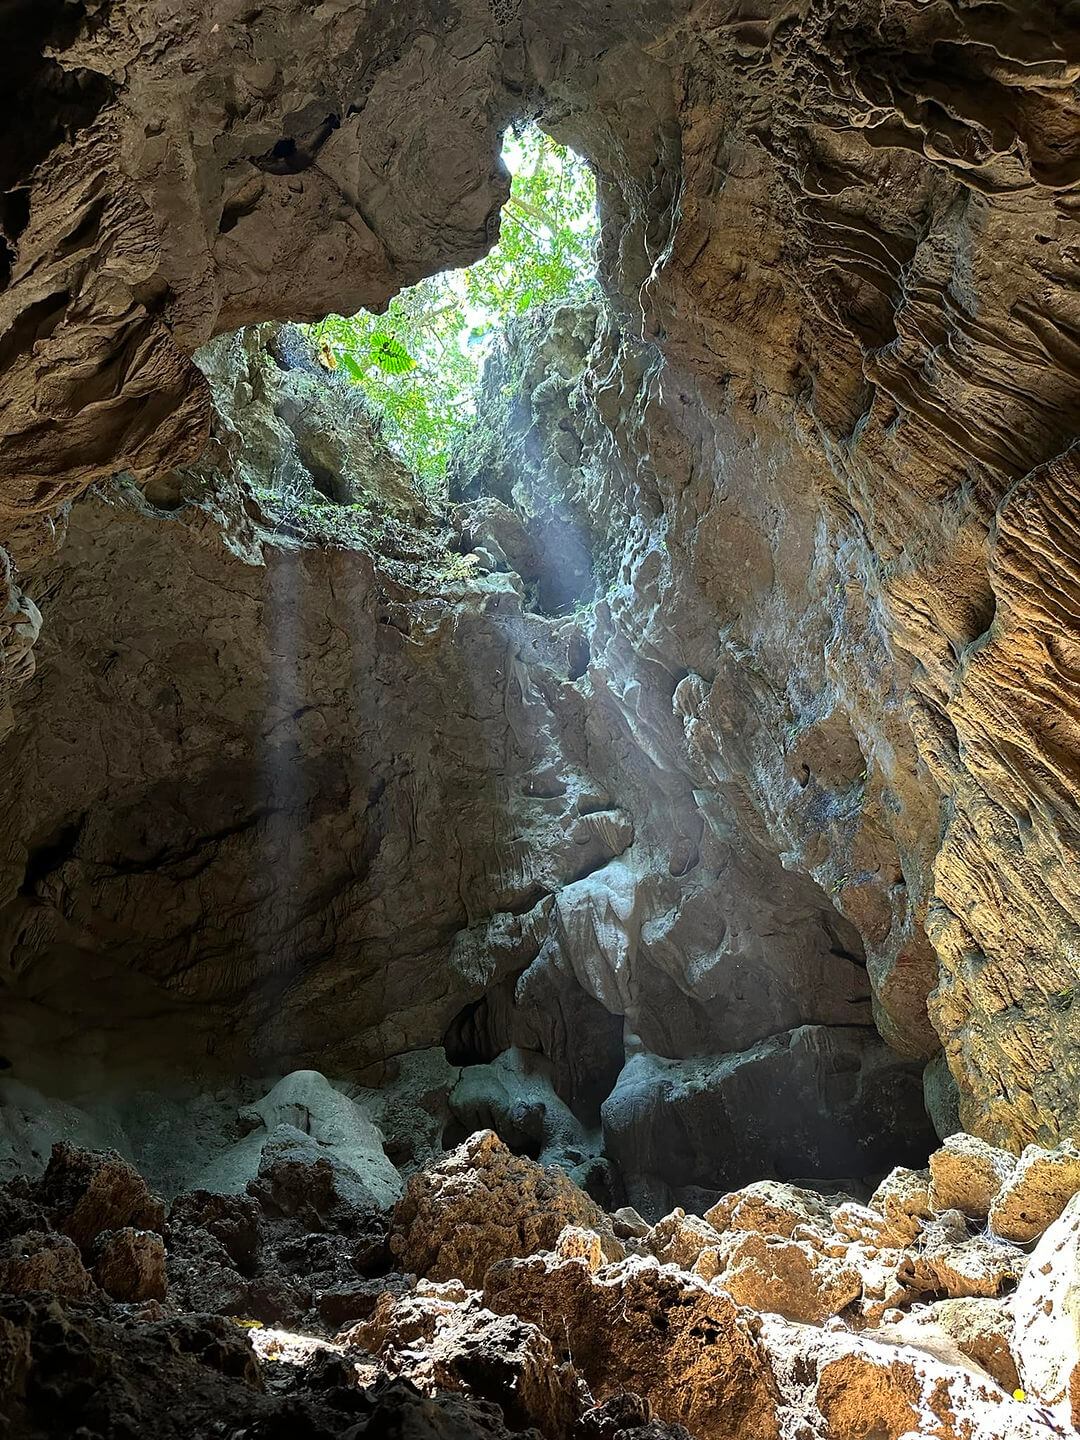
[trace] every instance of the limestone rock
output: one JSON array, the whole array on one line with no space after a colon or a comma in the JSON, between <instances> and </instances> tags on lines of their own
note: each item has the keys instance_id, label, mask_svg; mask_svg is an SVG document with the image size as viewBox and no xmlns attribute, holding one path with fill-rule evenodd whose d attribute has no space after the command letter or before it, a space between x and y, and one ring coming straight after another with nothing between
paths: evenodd
<instances>
[{"instance_id":1,"label":"limestone rock","mask_svg":"<svg viewBox=\"0 0 1080 1440\"><path fill-rule=\"evenodd\" d=\"M888 1244L889 1226L881 1212L875 1208L849 1201L838 1205L831 1211L828 1220L835 1232L846 1239L872 1245Z\"/></svg>"},{"instance_id":2,"label":"limestone rock","mask_svg":"<svg viewBox=\"0 0 1080 1440\"><path fill-rule=\"evenodd\" d=\"M0 740L13 727L10 704L13 691L32 677L35 669L34 647L41 630L41 615L33 600L23 592L13 577L10 558L5 550L0 549Z\"/></svg>"},{"instance_id":3,"label":"limestone rock","mask_svg":"<svg viewBox=\"0 0 1080 1440\"><path fill-rule=\"evenodd\" d=\"M77 1246L68 1236L31 1230L0 1243L0 1291L18 1295L36 1291L44 1292L66 1299L83 1299L95 1293L94 1282L84 1265Z\"/></svg>"},{"instance_id":4,"label":"limestone rock","mask_svg":"<svg viewBox=\"0 0 1080 1440\"><path fill-rule=\"evenodd\" d=\"M985 1220L1001 1190L1015 1171L1017 1162L1014 1157L970 1135L959 1133L948 1137L942 1148L930 1155L930 1204L935 1211L958 1210L971 1219Z\"/></svg>"},{"instance_id":5,"label":"limestone rock","mask_svg":"<svg viewBox=\"0 0 1080 1440\"><path fill-rule=\"evenodd\" d=\"M119 1301L134 1302L165 1298L167 1288L166 1251L162 1237L154 1232L125 1227L119 1230L102 1232L95 1241L93 1272L94 1279L106 1294Z\"/></svg>"},{"instance_id":6,"label":"limestone rock","mask_svg":"<svg viewBox=\"0 0 1080 1440\"><path fill-rule=\"evenodd\" d=\"M1022 1387L1040 1402L1050 1408L1062 1423L1080 1428L1080 1194L1069 1201L1063 1213L1047 1228L1033 1251L1012 1303L1015 1327L1013 1348Z\"/></svg>"},{"instance_id":7,"label":"limestone rock","mask_svg":"<svg viewBox=\"0 0 1080 1440\"><path fill-rule=\"evenodd\" d=\"M295 1071L278 1082L264 1098L241 1112L241 1123L260 1125L270 1135L283 1124L312 1137L319 1147L358 1175L377 1205L389 1206L403 1189L400 1176L384 1154L382 1135L358 1104L337 1089L318 1071Z\"/></svg>"},{"instance_id":8,"label":"limestone rock","mask_svg":"<svg viewBox=\"0 0 1080 1440\"><path fill-rule=\"evenodd\" d=\"M602 1109L606 1149L627 1176L632 1200L634 1176L663 1178L669 1194L678 1195L692 1187L714 1194L761 1175L796 1174L834 1184L881 1169L899 1154L912 1158L928 1153L930 1133L917 1077L869 1031L809 1026L769 1039L740 1054L667 1063L642 1054L631 1058ZM832 1092L838 1072L855 1077L833 1108L822 1097ZM749 1139L743 1122L747 1115L758 1117ZM830 1111L830 1123L822 1128L822 1111ZM887 1128L874 1117L893 1116Z\"/></svg>"},{"instance_id":9,"label":"limestone rock","mask_svg":"<svg viewBox=\"0 0 1080 1440\"><path fill-rule=\"evenodd\" d=\"M913 1242L933 1213L930 1201L930 1171L915 1171L902 1167L895 1167L885 1178L876 1189L869 1202L871 1208L878 1210L883 1215L887 1226L885 1237L891 1244L902 1247Z\"/></svg>"},{"instance_id":10,"label":"limestone rock","mask_svg":"<svg viewBox=\"0 0 1080 1440\"><path fill-rule=\"evenodd\" d=\"M903 1259L898 1270L898 1279L912 1290L956 1298L971 1296L995 1297L1012 1293L1028 1263L1028 1257L1016 1246L987 1235L970 1233L964 1216L958 1211L946 1211L923 1226L917 1245Z\"/></svg>"},{"instance_id":11,"label":"limestone rock","mask_svg":"<svg viewBox=\"0 0 1080 1440\"><path fill-rule=\"evenodd\" d=\"M615 1210L612 1217L612 1221L614 1232L619 1239L644 1239L648 1234L651 1228L649 1224L633 1207L625 1206Z\"/></svg>"},{"instance_id":12,"label":"limestone rock","mask_svg":"<svg viewBox=\"0 0 1080 1440\"><path fill-rule=\"evenodd\" d=\"M633 1387L648 1397L660 1420L683 1425L701 1440L733 1440L749 1434L772 1440L779 1435L763 1352L759 1350L753 1317L739 1309L728 1296L650 1260L633 1257L594 1274L578 1261L540 1257L505 1261L489 1269L484 1288L484 1305L502 1314L512 1313L544 1330L555 1345L567 1349L596 1399L603 1401Z\"/></svg>"},{"instance_id":13,"label":"limestone rock","mask_svg":"<svg viewBox=\"0 0 1080 1440\"><path fill-rule=\"evenodd\" d=\"M428 1393L455 1391L499 1404L509 1424L517 1431L532 1425L555 1440L571 1432L582 1410L585 1394L572 1366L560 1362L549 1339L539 1329L512 1315L495 1315L470 1300L463 1303L432 1297L404 1296L396 1300L388 1295L380 1301L371 1320L351 1327L342 1338L348 1346L358 1346L376 1356L383 1368L392 1375L405 1377Z\"/></svg>"},{"instance_id":14,"label":"limestone rock","mask_svg":"<svg viewBox=\"0 0 1080 1440\"><path fill-rule=\"evenodd\" d=\"M704 1251L718 1247L722 1242L721 1236L708 1221L678 1208L656 1223L643 1238L646 1247L663 1264L672 1264L691 1272Z\"/></svg>"},{"instance_id":15,"label":"limestone rock","mask_svg":"<svg viewBox=\"0 0 1080 1440\"><path fill-rule=\"evenodd\" d=\"M1013 1311L1009 1303L985 1298L960 1298L940 1301L924 1307L898 1321L873 1331L871 1338L924 1349L944 1360L954 1351L986 1372L1009 1394L1022 1387L1013 1353L1014 1339Z\"/></svg>"},{"instance_id":16,"label":"limestone rock","mask_svg":"<svg viewBox=\"0 0 1080 1440\"><path fill-rule=\"evenodd\" d=\"M118 1230L129 1226L161 1233L165 1222L165 1203L151 1191L135 1168L113 1151L91 1152L61 1142L56 1144L38 1190L39 1202L48 1213L54 1226L75 1241L84 1255L88 1255L97 1237L104 1231Z\"/></svg>"},{"instance_id":17,"label":"limestone rock","mask_svg":"<svg viewBox=\"0 0 1080 1440\"><path fill-rule=\"evenodd\" d=\"M562 1230L555 1244L554 1252L560 1259L581 1259L592 1273L601 1269L605 1263L601 1238L596 1232L569 1225Z\"/></svg>"},{"instance_id":18,"label":"limestone rock","mask_svg":"<svg viewBox=\"0 0 1080 1440\"><path fill-rule=\"evenodd\" d=\"M807 1242L783 1237L768 1238L755 1231L748 1231L725 1254L715 1285L721 1287L740 1305L807 1323L820 1324L830 1317L838 1315L861 1296L864 1285L858 1269L841 1259L823 1255Z\"/></svg>"},{"instance_id":19,"label":"limestone rock","mask_svg":"<svg viewBox=\"0 0 1080 1440\"><path fill-rule=\"evenodd\" d=\"M625 1393L585 1412L579 1424L579 1430L582 1440L692 1440L688 1432L681 1425L670 1425L655 1418L650 1403L641 1397L630 1393Z\"/></svg>"},{"instance_id":20,"label":"limestone rock","mask_svg":"<svg viewBox=\"0 0 1080 1440\"><path fill-rule=\"evenodd\" d=\"M705 1219L716 1232L723 1234L728 1231L755 1231L766 1236L790 1236L799 1225L829 1224L835 1206L842 1197L836 1197L831 1201L817 1192L776 1181L763 1180L755 1182L724 1196L706 1212Z\"/></svg>"},{"instance_id":21,"label":"limestone rock","mask_svg":"<svg viewBox=\"0 0 1080 1440\"><path fill-rule=\"evenodd\" d=\"M605 1214L561 1173L512 1154L490 1130L472 1136L437 1165L413 1176L395 1210L390 1245L402 1268L440 1281L455 1278L479 1288L490 1265L509 1256L524 1256L553 1248L566 1224L597 1232L607 1259L620 1258L622 1251Z\"/></svg>"},{"instance_id":22,"label":"limestone rock","mask_svg":"<svg viewBox=\"0 0 1080 1440\"><path fill-rule=\"evenodd\" d=\"M1066 1141L1051 1151L1035 1145L1028 1145L990 1208L990 1225L994 1233L1005 1239L1026 1243L1038 1237L1062 1213L1072 1196L1080 1192L1080 1149L1072 1142Z\"/></svg>"},{"instance_id":23,"label":"limestone rock","mask_svg":"<svg viewBox=\"0 0 1080 1440\"><path fill-rule=\"evenodd\" d=\"M169 1237L171 1241L175 1232L194 1227L204 1230L221 1245L233 1264L246 1271L254 1265L260 1242L259 1208L254 1199L246 1195L225 1195L196 1190L176 1197L169 1209Z\"/></svg>"},{"instance_id":24,"label":"limestone rock","mask_svg":"<svg viewBox=\"0 0 1080 1440\"><path fill-rule=\"evenodd\" d=\"M871 1335L857 1336L840 1331L808 1330L768 1315L762 1321L762 1340L772 1364L782 1414L804 1427L801 1433L816 1440L867 1440L871 1435L886 1440L910 1440L914 1437L933 1436L938 1440L1032 1440L1051 1440L1053 1432L1035 1405L1014 1401L994 1381L958 1356L960 1365L913 1347L880 1342Z\"/></svg>"},{"instance_id":25,"label":"limestone rock","mask_svg":"<svg viewBox=\"0 0 1080 1440\"><path fill-rule=\"evenodd\" d=\"M301 1216L310 1230L342 1227L346 1222L381 1210L383 1206L378 1196L386 1194L384 1186L373 1193L360 1174L320 1146L314 1138L286 1124L279 1124L262 1147L258 1176L247 1185L249 1192L264 1211L281 1216Z\"/></svg>"}]
</instances>

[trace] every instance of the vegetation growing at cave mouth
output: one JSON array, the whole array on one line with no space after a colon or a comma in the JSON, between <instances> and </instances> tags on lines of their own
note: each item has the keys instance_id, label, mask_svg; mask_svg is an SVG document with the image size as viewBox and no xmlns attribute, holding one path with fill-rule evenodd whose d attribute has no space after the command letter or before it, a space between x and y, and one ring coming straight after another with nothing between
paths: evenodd
<instances>
[{"instance_id":1,"label":"vegetation growing at cave mouth","mask_svg":"<svg viewBox=\"0 0 1080 1440\"><path fill-rule=\"evenodd\" d=\"M594 285L597 220L595 179L584 160L533 126L507 135L502 156L512 176L511 193L501 215L499 242L488 254L468 269L439 273L395 297L385 315L330 316L309 328L323 364L360 386L380 422L385 441L431 491L442 493L453 445L472 423L480 371L494 335L508 321L550 301L585 299Z\"/></svg>"}]
</instances>

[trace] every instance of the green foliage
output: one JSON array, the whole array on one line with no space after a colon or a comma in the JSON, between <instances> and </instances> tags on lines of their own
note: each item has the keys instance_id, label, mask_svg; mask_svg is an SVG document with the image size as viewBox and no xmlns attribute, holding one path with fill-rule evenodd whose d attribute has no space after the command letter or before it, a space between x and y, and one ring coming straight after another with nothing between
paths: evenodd
<instances>
[{"instance_id":1,"label":"green foliage","mask_svg":"<svg viewBox=\"0 0 1080 1440\"><path fill-rule=\"evenodd\" d=\"M443 485L452 447L473 419L478 376L492 335L505 322L548 302L584 298L592 286L596 214L595 182L584 161L533 127L508 139L503 156L512 172L511 195L502 213L499 242L488 255L466 270L433 276L393 299L385 315L332 316L310 328L325 364L362 388L380 418L387 443L423 481L436 490Z\"/></svg>"}]
</instances>

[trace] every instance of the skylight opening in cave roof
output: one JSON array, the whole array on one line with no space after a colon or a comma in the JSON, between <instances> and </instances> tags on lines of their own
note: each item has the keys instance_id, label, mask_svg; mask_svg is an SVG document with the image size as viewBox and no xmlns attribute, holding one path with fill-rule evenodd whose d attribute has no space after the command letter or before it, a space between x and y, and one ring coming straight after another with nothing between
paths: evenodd
<instances>
[{"instance_id":1,"label":"skylight opening in cave roof","mask_svg":"<svg viewBox=\"0 0 1080 1440\"><path fill-rule=\"evenodd\" d=\"M442 272L397 295L383 316L363 311L352 317L333 315L309 328L323 363L361 388L378 418L387 444L432 492L442 492L454 443L473 423L481 368L499 332L513 319L552 302L586 299L595 282L595 253L598 225L595 178L584 160L533 125L505 136L502 157L512 177L510 196L502 211L499 241L487 255L468 268Z\"/></svg>"}]
</instances>

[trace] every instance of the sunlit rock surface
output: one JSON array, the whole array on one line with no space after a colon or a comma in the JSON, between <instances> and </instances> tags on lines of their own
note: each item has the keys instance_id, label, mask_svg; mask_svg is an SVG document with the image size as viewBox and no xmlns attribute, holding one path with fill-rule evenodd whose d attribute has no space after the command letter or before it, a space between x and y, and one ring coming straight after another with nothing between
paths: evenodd
<instances>
[{"instance_id":1,"label":"sunlit rock surface","mask_svg":"<svg viewBox=\"0 0 1080 1440\"><path fill-rule=\"evenodd\" d=\"M0 1426L24 1440L64 1433L306 1435L683 1440L1041 1437L1075 1432L1080 914L1077 186L1080 182L1080 26L1071 2L601 0L16 1L0 61L0 785ZM488 249L509 184L498 153L507 124L534 117L596 166L603 223L595 301L520 318L499 342L443 505L420 493L348 386L324 373L288 321L383 304L403 286Z\"/></svg>"},{"instance_id":2,"label":"sunlit rock surface","mask_svg":"<svg viewBox=\"0 0 1080 1440\"><path fill-rule=\"evenodd\" d=\"M295 332L268 330L218 343L201 358L218 396L213 444L201 466L158 478L142 494L122 481L74 507L63 551L39 573L52 598L44 664L28 696L51 723L13 734L4 753L16 782L4 933L9 972L2 1028L14 1084L74 1099L319 1066L365 1087L393 1083L399 1056L444 1046L443 1129L424 1140L412 1119L390 1123L396 1144L433 1148L491 1123L519 1150L562 1164L601 1198L615 1203L626 1185L646 1211L762 1175L873 1182L896 1161L920 1164L930 1143L917 1066L889 1051L874 1030L861 939L810 875L786 871L754 834L740 835L687 741L676 655L646 662L626 638L661 613L632 558L597 612L544 613L544 558L523 575L475 534L488 502L462 502L441 518L385 452L348 386L328 379ZM244 1115L233 1144L171 1181L235 1190L255 1173L267 1129ZM595 308L554 313L539 345L562 346L568 330L608 346L612 331ZM506 512L529 542L550 522L513 494ZM596 585L609 560L566 502ZM580 388L600 365L578 347L564 373ZM285 495L292 519L272 528L265 506ZM129 1137L141 1157L148 1127L128 1110ZM624 425L639 424L646 400L632 389ZM473 441L473 467L484 464L484 427ZM563 393L549 423L575 407Z\"/></svg>"},{"instance_id":3,"label":"sunlit rock surface","mask_svg":"<svg viewBox=\"0 0 1080 1440\"><path fill-rule=\"evenodd\" d=\"M305 1437L426 1436L468 1440L517 1433L557 1440L737 1440L797 1436L802 1440L901 1440L918 1435L944 1440L1047 1440L1075 1433L1075 1197L1018 1264L1020 1288L980 1299L924 1300L897 1280L920 1260L933 1228L953 1224L956 1252L984 1253L986 1236L933 1210L910 1245L885 1248L850 1238L853 1211L883 1226L883 1210L773 1182L726 1195L705 1220L676 1211L644 1234L613 1240L624 1220L605 1212L563 1175L514 1155L490 1132L478 1132L438 1164L418 1171L391 1212L368 1201L327 1203L331 1145L305 1161L269 1158L242 1195L190 1192L149 1217L156 1230L119 1229L134 1203L155 1206L151 1191L116 1154L58 1146L44 1179L0 1185L0 1406L8 1434L28 1440L70 1432L73 1417L96 1433L213 1434L214 1429ZM76 1216L80 1245L99 1258L91 1278L68 1232Z\"/></svg>"},{"instance_id":4,"label":"sunlit rock surface","mask_svg":"<svg viewBox=\"0 0 1080 1440\"><path fill-rule=\"evenodd\" d=\"M1062 0L977 7L884 0L718 7L696 0L659 0L620 9L588 0L314 5L45 4L17 9L3 57L8 114L0 321L2 537L20 566L42 561L66 501L122 468L148 483L200 452L211 424L212 393L191 354L213 336L246 323L377 304L424 273L477 256L491 240L508 181L497 160L500 130L516 115L536 112L598 164L605 217L603 277L620 304L619 362L590 388L600 414L562 428L544 469L566 504L534 492L533 561L558 546L568 563L560 584L536 582L549 608L596 576L636 595L600 615L606 687L625 720L664 748L669 683L692 756L697 825L734 838L735 861L812 877L861 936L881 1032L917 1060L945 1045L966 1126L1013 1149L1075 1130L1076 739L1067 697L1076 666L1076 281L1070 240L1078 166L1075 16ZM277 602L293 616L323 612L327 587L316 566ZM542 429L566 384L523 390ZM697 841L674 824L670 865L685 875ZM16 670L24 677L33 611L19 610ZM192 582L180 608L206 634ZM35 603L52 598L44 570L27 588ZM571 525L593 530L590 559ZM628 365L625 335L645 346ZM164 562L148 544L144 574Z\"/></svg>"}]
</instances>

